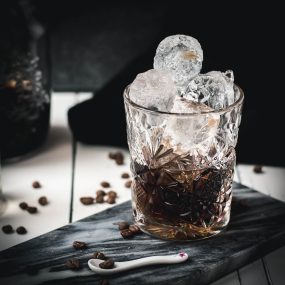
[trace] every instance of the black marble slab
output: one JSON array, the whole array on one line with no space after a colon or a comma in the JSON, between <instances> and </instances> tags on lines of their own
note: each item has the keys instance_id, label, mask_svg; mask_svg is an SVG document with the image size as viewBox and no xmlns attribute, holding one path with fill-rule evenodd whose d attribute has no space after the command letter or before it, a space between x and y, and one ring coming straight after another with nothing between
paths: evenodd
<instances>
[{"instance_id":1,"label":"black marble slab","mask_svg":"<svg viewBox=\"0 0 285 285\"><path fill-rule=\"evenodd\" d=\"M175 284L179 285L188 284L206 284L219 278L224 275L233 271L275 249L285 244L285 203L276 200L239 184L234 184L234 202L231 221L227 229L221 234L206 240L191 242L169 242L153 238L145 234L138 235L129 240L124 240L113 223L125 220L131 221L131 203L127 202L58 229L8 249L0 253L0 284L100 284L102 279L108 279L109 284L122 284L126 285L133 284ZM94 251L101 251L116 261L121 261L154 255L174 254L184 250L192 257L185 263L173 265L159 265L137 269L108 277L102 277L90 271L86 263ZM78 258L82 263L82 269L78 271L72 271L66 268L64 264L69 258ZM74 240L84 241L88 244L88 248L84 250L76 250L71 246Z\"/></svg>"}]
</instances>

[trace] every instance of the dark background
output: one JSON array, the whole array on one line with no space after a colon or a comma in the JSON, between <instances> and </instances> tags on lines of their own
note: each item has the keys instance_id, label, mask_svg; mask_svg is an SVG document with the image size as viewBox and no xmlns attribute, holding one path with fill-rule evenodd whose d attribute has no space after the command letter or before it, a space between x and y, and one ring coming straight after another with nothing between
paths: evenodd
<instances>
[{"instance_id":1,"label":"dark background","mask_svg":"<svg viewBox=\"0 0 285 285\"><path fill-rule=\"evenodd\" d=\"M81 141L87 143L126 145L125 125L122 98L123 88L132 81L137 74L151 68L156 46L165 37L172 34L188 34L198 39L204 51L204 60L202 72L232 69L235 75L235 82L243 88L245 95L244 109L237 150L237 162L256 163L272 165L285 165L284 152L284 86L284 45L283 47L284 24L281 6L273 1L249 5L240 1L150 1L59 1L23 1L33 4L32 14L27 17L19 12L17 1L6 1L2 3L0 26L2 38L0 42L2 56L13 46L30 49L29 43L31 31L27 27L27 23L43 26L45 33L37 41L37 50L43 60L42 66L47 80L54 91L94 91L95 98L77 106L69 111L69 122L76 138Z\"/></svg>"}]
</instances>

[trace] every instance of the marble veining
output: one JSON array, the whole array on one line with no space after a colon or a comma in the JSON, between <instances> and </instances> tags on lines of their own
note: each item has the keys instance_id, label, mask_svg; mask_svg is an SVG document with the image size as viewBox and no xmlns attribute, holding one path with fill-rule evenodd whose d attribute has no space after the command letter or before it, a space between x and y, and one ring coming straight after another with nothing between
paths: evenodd
<instances>
[{"instance_id":1,"label":"marble veining","mask_svg":"<svg viewBox=\"0 0 285 285\"><path fill-rule=\"evenodd\" d=\"M153 238L145 234L138 235L128 240L123 239L114 223L125 220L132 221L130 201L124 203L53 231L8 249L0 253L0 284L98 284L103 279L108 279L109 284L122 284L126 285L133 284L175 284L179 285L194 284L206 284L244 265L285 244L285 203L279 201L239 184L234 183L233 187L235 200L230 223L227 229L221 234L206 240L191 242L169 242ZM87 261L95 251L102 251L106 255L116 261L124 261L137 258L155 255L174 254L184 250L191 258L184 263L169 265L159 265L141 268L107 277L102 277L90 271L87 265ZM72 271L65 267L65 262L71 258L78 258L82 264L82 270ZM72 246L74 240L85 241L88 245L88 249L76 251Z\"/></svg>"}]
</instances>

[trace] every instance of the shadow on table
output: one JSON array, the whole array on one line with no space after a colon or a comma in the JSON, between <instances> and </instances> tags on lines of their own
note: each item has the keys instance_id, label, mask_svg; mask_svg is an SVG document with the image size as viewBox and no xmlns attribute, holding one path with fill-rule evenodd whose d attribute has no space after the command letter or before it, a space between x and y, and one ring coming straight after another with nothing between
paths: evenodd
<instances>
[{"instance_id":1,"label":"shadow on table","mask_svg":"<svg viewBox=\"0 0 285 285\"><path fill-rule=\"evenodd\" d=\"M45 141L40 147L33 151L25 155L18 157L6 160L3 164L6 165L14 164L15 163L30 160L28 159L33 159L40 155L44 155L55 149L62 152L62 148L67 147L71 147L72 145L72 135L68 128L67 128L63 126L52 126L49 132ZM62 156L60 155L57 160L62 159ZM53 157L53 162L56 163L56 162Z\"/></svg>"}]
</instances>

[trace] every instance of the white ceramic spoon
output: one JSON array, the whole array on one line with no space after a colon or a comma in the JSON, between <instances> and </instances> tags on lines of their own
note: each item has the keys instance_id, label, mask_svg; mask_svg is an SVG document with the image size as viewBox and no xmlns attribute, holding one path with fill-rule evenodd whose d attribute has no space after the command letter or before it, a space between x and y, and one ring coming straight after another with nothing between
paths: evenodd
<instances>
[{"instance_id":1,"label":"white ceramic spoon","mask_svg":"<svg viewBox=\"0 0 285 285\"><path fill-rule=\"evenodd\" d=\"M97 259L91 259L88 261L88 265L91 270L99 274L104 275L108 275L113 274L132 269L144 266L152 265L157 264L171 264L180 263L185 261L188 259L188 255L186 253L182 252L181 253L174 255L158 256L154 256L137 259L123 262L116 262L114 263L114 267L111 269L103 269L99 267L99 264L103 262L103 260Z\"/></svg>"}]
</instances>

